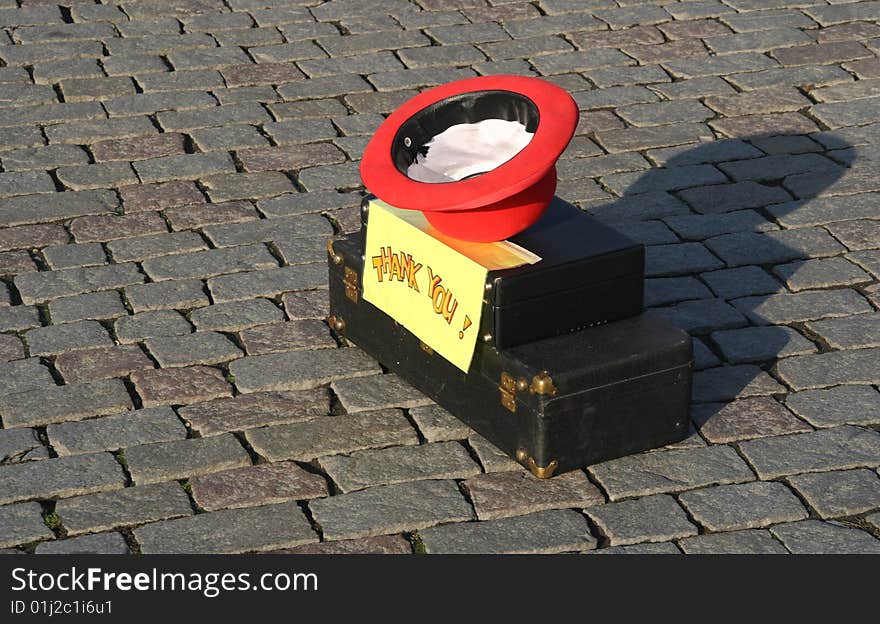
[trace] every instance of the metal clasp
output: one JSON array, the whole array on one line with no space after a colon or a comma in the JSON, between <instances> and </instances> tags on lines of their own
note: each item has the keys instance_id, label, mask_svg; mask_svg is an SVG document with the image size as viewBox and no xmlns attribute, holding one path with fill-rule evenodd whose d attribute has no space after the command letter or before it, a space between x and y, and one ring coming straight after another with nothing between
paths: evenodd
<instances>
[{"instance_id":1,"label":"metal clasp","mask_svg":"<svg viewBox=\"0 0 880 624\"><path fill-rule=\"evenodd\" d=\"M500 397L500 401L503 406L511 412L516 412L516 393L527 390L529 386L527 380L522 378L517 379L508 373L502 372L499 385Z\"/></svg>"}]
</instances>

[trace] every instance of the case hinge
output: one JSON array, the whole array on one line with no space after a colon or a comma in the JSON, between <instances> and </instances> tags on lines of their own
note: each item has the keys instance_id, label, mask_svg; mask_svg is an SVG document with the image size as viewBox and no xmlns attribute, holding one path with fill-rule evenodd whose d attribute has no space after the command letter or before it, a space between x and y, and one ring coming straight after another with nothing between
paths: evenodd
<instances>
[{"instance_id":1,"label":"case hinge","mask_svg":"<svg viewBox=\"0 0 880 624\"><path fill-rule=\"evenodd\" d=\"M344 269L344 278L345 294L352 302L357 303L358 301L358 274L356 270L346 266Z\"/></svg>"},{"instance_id":2,"label":"case hinge","mask_svg":"<svg viewBox=\"0 0 880 624\"><path fill-rule=\"evenodd\" d=\"M516 412L516 393L526 391L529 387L528 381L523 378L517 379L508 373L502 372L499 385L500 397L500 401L503 406L511 412Z\"/></svg>"}]
</instances>

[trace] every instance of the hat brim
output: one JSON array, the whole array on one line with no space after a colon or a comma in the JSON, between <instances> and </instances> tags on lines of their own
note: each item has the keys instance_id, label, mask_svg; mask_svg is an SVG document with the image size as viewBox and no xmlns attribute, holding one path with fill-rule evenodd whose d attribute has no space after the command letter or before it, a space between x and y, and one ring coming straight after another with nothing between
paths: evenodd
<instances>
[{"instance_id":1,"label":"hat brim","mask_svg":"<svg viewBox=\"0 0 880 624\"><path fill-rule=\"evenodd\" d=\"M367 188L382 200L396 207L431 212L475 210L494 204L520 192L544 179L570 141L578 121L577 105L565 90L549 82L536 78L500 75L470 78L435 87L412 98L390 115L376 132L366 147L360 166L361 178ZM443 183L429 183L413 180L399 170L392 156L395 138L401 126L421 111L446 99L477 91L504 91L523 96L532 102L538 111L539 119L533 138L522 150L511 159L488 172L458 181Z\"/></svg>"}]
</instances>

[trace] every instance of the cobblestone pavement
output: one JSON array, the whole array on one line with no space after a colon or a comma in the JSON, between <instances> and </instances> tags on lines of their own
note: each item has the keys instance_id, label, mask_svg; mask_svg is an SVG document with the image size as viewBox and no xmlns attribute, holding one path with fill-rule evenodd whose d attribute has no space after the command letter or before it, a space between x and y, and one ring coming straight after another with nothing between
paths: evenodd
<instances>
[{"instance_id":1,"label":"cobblestone pavement","mask_svg":"<svg viewBox=\"0 0 880 624\"><path fill-rule=\"evenodd\" d=\"M535 0L330 0L134 0L111 3L0 0L0 547L9 552L570 552L880 552L880 312L880 2L833 0ZM647 301L697 337L692 435L683 443L538 482L478 436L327 330L325 237L358 227L358 156L382 117L426 85L497 72L541 75L573 92L582 112L577 135L559 165L559 194L647 244Z\"/></svg>"}]
</instances>

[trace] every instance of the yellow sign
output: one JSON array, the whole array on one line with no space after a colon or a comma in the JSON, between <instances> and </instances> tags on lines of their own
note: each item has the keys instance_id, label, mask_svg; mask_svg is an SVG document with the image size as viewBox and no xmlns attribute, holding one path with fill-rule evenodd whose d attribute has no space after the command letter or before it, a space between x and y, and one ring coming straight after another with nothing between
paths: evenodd
<instances>
[{"instance_id":1,"label":"yellow sign","mask_svg":"<svg viewBox=\"0 0 880 624\"><path fill-rule=\"evenodd\" d=\"M363 279L363 298L388 314L443 357L465 372L469 369L477 339L488 271L537 262L540 258L507 241L496 243L471 243L445 237L430 226L420 212L396 209L378 200L372 200L369 207L369 226L367 230Z\"/></svg>"}]
</instances>

